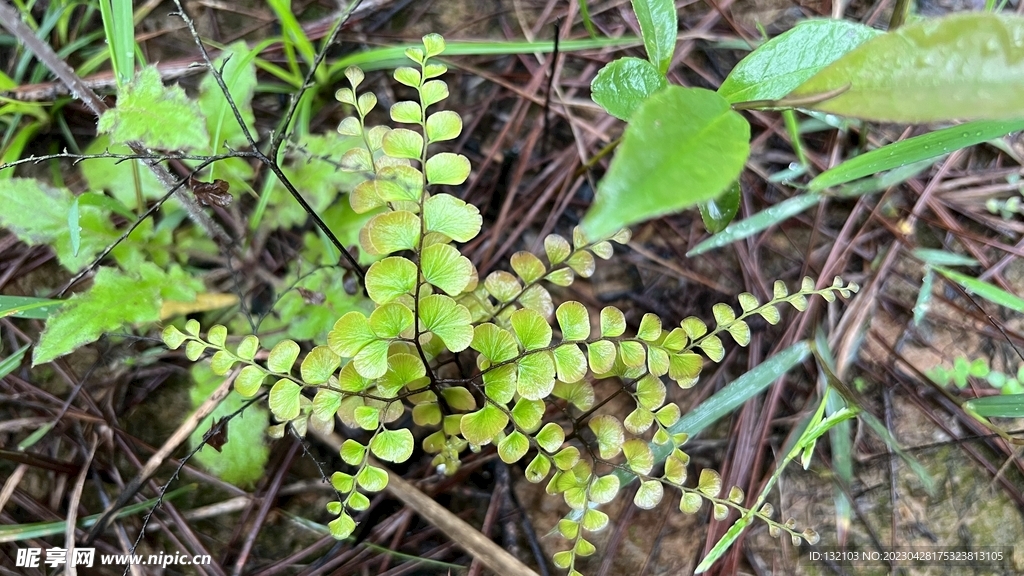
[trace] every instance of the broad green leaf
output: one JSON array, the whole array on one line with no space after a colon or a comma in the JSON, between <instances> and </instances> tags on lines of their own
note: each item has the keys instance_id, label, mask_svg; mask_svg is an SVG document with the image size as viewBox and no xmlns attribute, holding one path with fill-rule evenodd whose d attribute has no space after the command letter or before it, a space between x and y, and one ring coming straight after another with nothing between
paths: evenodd
<instances>
[{"instance_id":1,"label":"broad green leaf","mask_svg":"<svg viewBox=\"0 0 1024 576\"><path fill-rule=\"evenodd\" d=\"M193 300L201 283L185 274L181 269L176 267L167 272L148 262L143 262L134 273L124 273L112 268L100 267L94 279L93 286L86 292L75 295L50 317L37 345L33 351L33 365L48 362L96 340L105 332L122 329L127 325L158 321L161 304L166 295L178 292L178 296L186 296L190 292Z\"/></svg>"},{"instance_id":2,"label":"broad green leaf","mask_svg":"<svg viewBox=\"0 0 1024 576\"><path fill-rule=\"evenodd\" d=\"M1024 86L1024 18L984 12L966 12L935 19L923 19L867 41L823 70L793 91L791 97L806 98L842 90L837 96L809 106L826 112L884 122L922 123L962 119L1010 119L1024 116L1024 104L1017 96Z\"/></svg>"},{"instance_id":3,"label":"broad green leaf","mask_svg":"<svg viewBox=\"0 0 1024 576\"><path fill-rule=\"evenodd\" d=\"M209 445L204 446L196 455L199 463L207 470L223 480L242 487L248 487L262 477L269 454L269 448L265 440L265 433L269 423L269 414L265 408L256 405L248 407L223 425L227 427L227 441L219 450ZM219 420L241 409L247 402L239 394L231 393L196 428L190 436L190 445L194 448L199 447L204 437ZM191 371L195 384L190 393L191 405L196 408L205 401L222 382L223 378L214 375L205 364L195 364Z\"/></svg>"},{"instance_id":4,"label":"broad green leaf","mask_svg":"<svg viewBox=\"0 0 1024 576\"><path fill-rule=\"evenodd\" d=\"M498 453L501 460L507 464L511 464L519 461L527 452L529 448L529 441L526 436L518 431L514 431L498 443Z\"/></svg>"},{"instance_id":5,"label":"broad green leaf","mask_svg":"<svg viewBox=\"0 0 1024 576\"><path fill-rule=\"evenodd\" d=\"M368 320L364 314L356 311L347 313L337 320L333 328L328 335L328 346L339 356L350 358L354 357L364 346L377 338L375 334L370 328Z\"/></svg>"},{"instance_id":6,"label":"broad green leaf","mask_svg":"<svg viewBox=\"0 0 1024 576\"><path fill-rule=\"evenodd\" d=\"M303 382L310 385L322 384L328 381L333 373L340 367L340 357L326 346L317 346L310 351L303 360L300 367L300 372Z\"/></svg>"},{"instance_id":7,"label":"broad green leaf","mask_svg":"<svg viewBox=\"0 0 1024 576\"><path fill-rule=\"evenodd\" d=\"M435 244L427 247L421 252L421 271L425 280L453 297L461 294L474 276L474 271L472 263L450 244Z\"/></svg>"},{"instance_id":8,"label":"broad green leaf","mask_svg":"<svg viewBox=\"0 0 1024 576\"><path fill-rule=\"evenodd\" d=\"M761 45L736 65L717 92L731 103L759 100L778 100L787 95L826 66L869 39L882 33L877 30L855 22L835 19L816 19L801 22L793 28Z\"/></svg>"},{"instance_id":9,"label":"broad green leaf","mask_svg":"<svg viewBox=\"0 0 1024 576\"><path fill-rule=\"evenodd\" d=\"M417 272L416 265L408 259L401 257L389 257L372 264L366 273L365 286L367 293L372 300L379 305L384 304L402 295L413 292L416 286Z\"/></svg>"},{"instance_id":10,"label":"broad green leaf","mask_svg":"<svg viewBox=\"0 0 1024 576\"><path fill-rule=\"evenodd\" d=\"M959 149L991 140L1013 132L1024 130L1024 121L980 121L970 122L938 130L887 145L860 155L824 172L810 181L808 188L813 191L819 191L887 170L942 156Z\"/></svg>"},{"instance_id":11,"label":"broad green leaf","mask_svg":"<svg viewBox=\"0 0 1024 576\"><path fill-rule=\"evenodd\" d=\"M391 302L378 307L371 315L369 321L370 327L379 338L397 338L400 334L413 325L413 313L406 305L399 302Z\"/></svg>"},{"instance_id":12,"label":"broad green leaf","mask_svg":"<svg viewBox=\"0 0 1024 576\"><path fill-rule=\"evenodd\" d=\"M550 326L544 318L534 310L521 309L511 313L510 322L517 338L524 349L531 350L548 346L552 337L552 331Z\"/></svg>"},{"instance_id":13,"label":"broad green leaf","mask_svg":"<svg viewBox=\"0 0 1024 576\"><path fill-rule=\"evenodd\" d=\"M427 137L430 143L451 140L458 137L461 133L463 126L461 117L455 112L446 110L433 113L428 116L425 125Z\"/></svg>"},{"instance_id":14,"label":"broad green leaf","mask_svg":"<svg viewBox=\"0 0 1024 576\"><path fill-rule=\"evenodd\" d=\"M76 272L90 262L102 250L117 239L118 235L110 221L108 212L98 207L84 204L79 207L78 223L81 228L80 245L76 255L72 245L71 233L68 224L68 216L76 199L67 189L51 187L31 178L9 178L0 187L0 225L31 246L44 244L53 246L61 264L70 271Z\"/></svg>"},{"instance_id":15,"label":"broad green leaf","mask_svg":"<svg viewBox=\"0 0 1024 576\"><path fill-rule=\"evenodd\" d=\"M485 323L475 327L473 339L471 345L473 349L478 351L492 363L504 362L513 358L518 354L519 350L515 339L511 333L491 323Z\"/></svg>"},{"instance_id":16,"label":"broad green leaf","mask_svg":"<svg viewBox=\"0 0 1024 576\"><path fill-rule=\"evenodd\" d=\"M555 369L553 360L550 352L543 351L533 353L523 357L517 363L517 390L522 397L531 400L539 400L548 396L554 387L555 377Z\"/></svg>"},{"instance_id":17,"label":"broad green leaf","mask_svg":"<svg viewBox=\"0 0 1024 576\"><path fill-rule=\"evenodd\" d=\"M463 416L461 420L461 431L464 438L469 442L476 445L484 445L490 442L504 429L508 422L508 414L489 404L480 410Z\"/></svg>"},{"instance_id":18,"label":"broad green leaf","mask_svg":"<svg viewBox=\"0 0 1024 576\"><path fill-rule=\"evenodd\" d=\"M622 120L628 120L641 103L653 93L667 85L665 76L650 62L632 57L624 57L611 62L601 69L591 84L591 98L610 114Z\"/></svg>"},{"instance_id":19,"label":"broad green leaf","mask_svg":"<svg viewBox=\"0 0 1024 576\"><path fill-rule=\"evenodd\" d=\"M584 305L575 301L567 301L559 306L556 311L556 315L562 334L563 341L575 341L586 340L590 335L591 328L590 323L589 314Z\"/></svg>"},{"instance_id":20,"label":"broad green leaf","mask_svg":"<svg viewBox=\"0 0 1024 576\"><path fill-rule=\"evenodd\" d=\"M255 60L258 51L249 49L244 41L240 41L227 46L220 57L213 61L214 66L221 74L234 103L250 133L256 140L260 139L255 129L254 116L251 103L257 82ZM198 105L206 119L212 147L215 151L224 143L235 148L241 147L248 144L232 110L228 102L212 74L207 73L200 85L198 101Z\"/></svg>"},{"instance_id":21,"label":"broad green leaf","mask_svg":"<svg viewBox=\"0 0 1024 576\"><path fill-rule=\"evenodd\" d=\"M196 103L189 99L180 86L164 87L158 70L152 65L139 71L134 80L120 90L117 107L106 111L100 118L97 126L98 132L111 134L112 141L119 143L138 141L150 148L169 150L189 150L204 148L209 139L203 115Z\"/></svg>"},{"instance_id":22,"label":"broad green leaf","mask_svg":"<svg viewBox=\"0 0 1024 576\"><path fill-rule=\"evenodd\" d=\"M447 185L458 186L465 182L470 172L470 162L465 156L458 154L443 152L434 155L427 160L425 166L425 172L428 184L435 185Z\"/></svg>"},{"instance_id":23,"label":"broad green leaf","mask_svg":"<svg viewBox=\"0 0 1024 576\"><path fill-rule=\"evenodd\" d=\"M741 188L739 180L736 180L719 196L699 205L699 210L706 230L713 234L720 232L734 219L738 211L741 195Z\"/></svg>"},{"instance_id":24,"label":"broad green leaf","mask_svg":"<svg viewBox=\"0 0 1024 576\"><path fill-rule=\"evenodd\" d=\"M392 212L387 212L373 217L364 227L360 234L360 243L364 250L374 255L385 255L402 250L411 250L419 245L420 223L418 216L408 211L400 210Z\"/></svg>"},{"instance_id":25,"label":"broad green leaf","mask_svg":"<svg viewBox=\"0 0 1024 576\"><path fill-rule=\"evenodd\" d=\"M300 410L300 405L301 387L297 384L286 378L282 378L276 382L270 391L268 399L268 405L277 420L282 422L289 421L299 416Z\"/></svg>"},{"instance_id":26,"label":"broad green leaf","mask_svg":"<svg viewBox=\"0 0 1024 576\"><path fill-rule=\"evenodd\" d=\"M285 339L275 345L269 354L267 361L267 366L270 371L281 373L289 373L300 351L300 347L295 341Z\"/></svg>"},{"instance_id":27,"label":"broad green leaf","mask_svg":"<svg viewBox=\"0 0 1024 576\"><path fill-rule=\"evenodd\" d=\"M433 232L438 232L458 242L466 242L474 238L479 233L482 223L482 218L477 208L453 196L446 194L437 194L426 200L424 204L424 222L428 231Z\"/></svg>"},{"instance_id":28,"label":"broad green leaf","mask_svg":"<svg viewBox=\"0 0 1024 576\"><path fill-rule=\"evenodd\" d=\"M644 43L649 60L655 65L661 74L665 74L668 70L674 50L678 28L675 4L674 0L632 0L633 10L639 22Z\"/></svg>"},{"instance_id":29,"label":"broad green leaf","mask_svg":"<svg viewBox=\"0 0 1024 576\"><path fill-rule=\"evenodd\" d=\"M389 462L398 463L405 462L411 456L414 446L414 440L410 429L403 428L396 430L383 430L377 433L370 442L369 447L371 451L377 458Z\"/></svg>"},{"instance_id":30,"label":"broad green leaf","mask_svg":"<svg viewBox=\"0 0 1024 576\"><path fill-rule=\"evenodd\" d=\"M581 224L588 237L603 238L630 224L681 210L718 196L740 174L749 152L749 124L720 96L708 90L670 86L647 99L634 113L610 168L599 184L595 201ZM680 190L679 182L687 182L686 186Z\"/></svg>"},{"instance_id":31,"label":"broad green leaf","mask_svg":"<svg viewBox=\"0 0 1024 576\"><path fill-rule=\"evenodd\" d=\"M426 329L440 337L450 351L459 352L467 348L473 340L474 332L472 325L472 317L468 309L446 296L435 294L421 299L419 307L420 320Z\"/></svg>"}]
</instances>

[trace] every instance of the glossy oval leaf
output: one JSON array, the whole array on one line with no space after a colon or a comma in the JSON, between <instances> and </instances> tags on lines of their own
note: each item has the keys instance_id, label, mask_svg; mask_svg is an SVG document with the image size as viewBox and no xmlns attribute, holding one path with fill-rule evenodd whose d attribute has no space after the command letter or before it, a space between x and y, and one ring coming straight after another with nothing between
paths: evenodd
<instances>
[{"instance_id":1,"label":"glossy oval leaf","mask_svg":"<svg viewBox=\"0 0 1024 576\"><path fill-rule=\"evenodd\" d=\"M713 234L721 231L732 222L738 211L741 195L741 187L738 180L727 187L725 191L719 196L699 205L699 210L706 230Z\"/></svg>"},{"instance_id":2,"label":"glossy oval leaf","mask_svg":"<svg viewBox=\"0 0 1024 576\"><path fill-rule=\"evenodd\" d=\"M704 89L670 86L647 99L634 113L610 168L599 184L595 201L582 222L583 231L589 238L603 238L630 224L681 210L718 196L740 174L749 152L750 125L718 94Z\"/></svg>"},{"instance_id":3,"label":"glossy oval leaf","mask_svg":"<svg viewBox=\"0 0 1024 576\"><path fill-rule=\"evenodd\" d=\"M678 29L678 25L675 4L674 0L632 0L633 9L639 24L649 60L655 65L661 74L665 74L669 68L674 50Z\"/></svg>"},{"instance_id":4,"label":"glossy oval leaf","mask_svg":"<svg viewBox=\"0 0 1024 576\"><path fill-rule=\"evenodd\" d=\"M756 100L777 100L787 95L818 72L867 40L882 33L878 30L853 22L831 19L807 20L760 46L735 66L717 92L731 103Z\"/></svg>"},{"instance_id":5,"label":"glossy oval leaf","mask_svg":"<svg viewBox=\"0 0 1024 576\"><path fill-rule=\"evenodd\" d=\"M832 113L886 122L919 123L952 120L1009 119L1024 116L1024 100L1018 97L1024 88L1024 18L979 12L954 14L946 17L919 21L867 41L826 68L797 88L790 97L805 98L845 89L841 94L808 107Z\"/></svg>"},{"instance_id":6,"label":"glossy oval leaf","mask_svg":"<svg viewBox=\"0 0 1024 576\"><path fill-rule=\"evenodd\" d=\"M600 70L591 85L592 99L610 114L622 120L628 120L643 101L656 91L666 86L666 79L651 62L631 57L624 57L611 62Z\"/></svg>"}]
</instances>

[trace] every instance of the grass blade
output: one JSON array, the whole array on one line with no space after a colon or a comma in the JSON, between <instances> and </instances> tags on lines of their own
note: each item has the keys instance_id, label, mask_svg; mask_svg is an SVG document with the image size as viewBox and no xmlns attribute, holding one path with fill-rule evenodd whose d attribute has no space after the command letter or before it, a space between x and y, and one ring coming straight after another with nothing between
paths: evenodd
<instances>
[{"instance_id":1,"label":"grass blade","mask_svg":"<svg viewBox=\"0 0 1024 576\"><path fill-rule=\"evenodd\" d=\"M962 148L984 142L1017 131L1024 130L1024 121L978 121L965 123L887 145L856 157L820 174L809 183L809 190L819 191L887 170L926 160L930 160Z\"/></svg>"},{"instance_id":2,"label":"grass blade","mask_svg":"<svg viewBox=\"0 0 1024 576\"><path fill-rule=\"evenodd\" d=\"M1024 313L1024 299L1003 290L992 284L964 274L939 266L935 266L935 270L944 276L958 284L965 289L993 303L1010 309L1020 313Z\"/></svg>"},{"instance_id":3,"label":"grass blade","mask_svg":"<svg viewBox=\"0 0 1024 576\"><path fill-rule=\"evenodd\" d=\"M64 303L59 300L53 300L40 298L17 296L0 295L0 318L11 316L19 318L44 319L48 318L50 314Z\"/></svg>"},{"instance_id":4,"label":"grass blade","mask_svg":"<svg viewBox=\"0 0 1024 576\"><path fill-rule=\"evenodd\" d=\"M1014 394L1010 395L1005 395L991 396L969 400L963 404L964 410L970 414L987 418L990 417L996 417L1019 418L1024 417L1024 395L1020 394Z\"/></svg>"},{"instance_id":5,"label":"grass blade","mask_svg":"<svg viewBox=\"0 0 1024 576\"><path fill-rule=\"evenodd\" d=\"M3 378L15 370L20 364L22 359L30 348L30 345L26 344L11 355L0 362L0 378Z\"/></svg>"},{"instance_id":6,"label":"grass blade","mask_svg":"<svg viewBox=\"0 0 1024 576\"><path fill-rule=\"evenodd\" d=\"M766 229L802 212L818 203L823 195L811 193L792 197L750 217L729 225L721 232L701 242L685 255L690 257L725 246L733 242L750 236Z\"/></svg>"}]
</instances>

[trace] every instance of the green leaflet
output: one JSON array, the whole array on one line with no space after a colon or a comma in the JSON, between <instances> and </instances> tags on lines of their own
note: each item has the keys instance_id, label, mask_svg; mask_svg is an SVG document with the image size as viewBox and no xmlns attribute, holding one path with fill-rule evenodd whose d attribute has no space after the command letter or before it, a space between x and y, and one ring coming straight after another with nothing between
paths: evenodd
<instances>
[{"instance_id":1,"label":"green leaflet","mask_svg":"<svg viewBox=\"0 0 1024 576\"><path fill-rule=\"evenodd\" d=\"M651 62L631 57L625 57L613 61L602 68L592 82L591 87L592 99L610 114L622 120L628 120L643 101L658 90L668 85L665 78Z\"/></svg>"},{"instance_id":2,"label":"green leaflet","mask_svg":"<svg viewBox=\"0 0 1024 576\"><path fill-rule=\"evenodd\" d=\"M164 87L157 69L151 66L140 70L133 81L120 89L117 107L106 111L101 117L97 126L99 132L111 134L112 141L119 143L138 141L150 148L169 150L191 150L204 147L209 138L202 113L197 105L188 98L180 86Z\"/></svg>"},{"instance_id":3,"label":"green leaflet","mask_svg":"<svg viewBox=\"0 0 1024 576\"><path fill-rule=\"evenodd\" d=\"M659 73L663 75L667 72L673 55L678 27L675 3L671 0L632 0L633 9L640 25L646 51L650 62L656 66Z\"/></svg>"},{"instance_id":4,"label":"green leaflet","mask_svg":"<svg viewBox=\"0 0 1024 576\"><path fill-rule=\"evenodd\" d=\"M586 215L581 225L588 238L603 238L630 224L681 210L718 196L739 174L749 153L749 124L720 96L708 90L670 86L647 99L634 113L610 168L599 184L594 203ZM688 182L681 191L678 182ZM673 122L665 122L663 118L674 118Z\"/></svg>"}]
</instances>

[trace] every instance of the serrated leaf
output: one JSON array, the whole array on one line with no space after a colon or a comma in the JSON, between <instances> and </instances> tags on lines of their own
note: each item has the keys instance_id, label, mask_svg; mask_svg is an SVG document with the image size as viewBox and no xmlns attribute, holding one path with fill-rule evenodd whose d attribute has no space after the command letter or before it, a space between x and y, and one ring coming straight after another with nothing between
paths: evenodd
<instances>
[{"instance_id":1,"label":"serrated leaf","mask_svg":"<svg viewBox=\"0 0 1024 576\"><path fill-rule=\"evenodd\" d=\"M313 385L322 384L328 381L331 376L340 365L340 357L326 346L317 346L310 351L303 360L300 367L300 372L302 379L306 384Z\"/></svg>"},{"instance_id":2,"label":"serrated leaf","mask_svg":"<svg viewBox=\"0 0 1024 576\"><path fill-rule=\"evenodd\" d=\"M520 395L529 400L539 400L549 396L554 386L555 366L550 352L544 351L530 354L521 358L517 364L517 390Z\"/></svg>"},{"instance_id":3,"label":"serrated leaf","mask_svg":"<svg viewBox=\"0 0 1024 576\"><path fill-rule=\"evenodd\" d=\"M455 248L448 244L434 244L423 249L421 256L421 271L425 280L453 297L461 294L474 276L474 269L472 263Z\"/></svg>"},{"instance_id":4,"label":"serrated leaf","mask_svg":"<svg viewBox=\"0 0 1024 576\"><path fill-rule=\"evenodd\" d=\"M393 158L408 159L412 159L419 160L424 148L424 144L423 137L417 132L411 130L400 128L396 128L384 135L382 142L384 153Z\"/></svg>"},{"instance_id":5,"label":"serrated leaf","mask_svg":"<svg viewBox=\"0 0 1024 576\"><path fill-rule=\"evenodd\" d=\"M413 292L416 285L416 265L408 259L400 257L389 257L372 264L365 274L365 287L368 295L376 304L385 304L398 297Z\"/></svg>"},{"instance_id":6,"label":"serrated leaf","mask_svg":"<svg viewBox=\"0 0 1024 576\"><path fill-rule=\"evenodd\" d=\"M838 19L817 19L800 22L788 31L764 43L737 64L717 91L731 103L756 100L776 100L781 99L825 67L866 41L882 33L864 24Z\"/></svg>"},{"instance_id":7,"label":"serrated leaf","mask_svg":"<svg viewBox=\"0 0 1024 576\"><path fill-rule=\"evenodd\" d=\"M634 113L608 171L599 184L595 201L581 225L589 237L602 238L627 225L684 209L717 196L739 175L749 153L749 124L720 96L704 89L670 86L649 97ZM685 193L680 193L677 182L688 182ZM668 117L679 119L673 122L663 122Z\"/></svg>"},{"instance_id":8,"label":"serrated leaf","mask_svg":"<svg viewBox=\"0 0 1024 576\"><path fill-rule=\"evenodd\" d=\"M471 344L472 348L482 354L493 363L500 363L514 358L519 352L515 339L511 333L493 324L487 323L476 326L473 339Z\"/></svg>"},{"instance_id":9,"label":"serrated leaf","mask_svg":"<svg viewBox=\"0 0 1024 576\"><path fill-rule=\"evenodd\" d=\"M499 456L504 463L509 464L517 462L526 454L529 448L529 441L526 436L518 431L514 431L500 441L497 448Z\"/></svg>"},{"instance_id":10,"label":"serrated leaf","mask_svg":"<svg viewBox=\"0 0 1024 576\"><path fill-rule=\"evenodd\" d=\"M389 462L398 463L405 462L411 456L414 446L414 440L410 430L404 428L396 430L383 430L377 433L370 442L369 447L371 451L377 458Z\"/></svg>"},{"instance_id":11,"label":"serrated leaf","mask_svg":"<svg viewBox=\"0 0 1024 576\"><path fill-rule=\"evenodd\" d=\"M153 65L140 70L132 82L122 87L117 106L104 112L97 124L97 130L101 133L109 133L113 142L120 143L139 141L149 148L168 150L192 150L206 145L210 140L201 110L185 93L180 86L164 87L158 70Z\"/></svg>"},{"instance_id":12,"label":"serrated leaf","mask_svg":"<svg viewBox=\"0 0 1024 576\"><path fill-rule=\"evenodd\" d=\"M476 207L448 194L437 194L426 200L424 204L424 222L428 231L440 233L458 242L466 242L476 237L480 230L482 223L482 218L479 211Z\"/></svg>"},{"instance_id":13,"label":"serrated leaf","mask_svg":"<svg viewBox=\"0 0 1024 576\"><path fill-rule=\"evenodd\" d=\"M698 482L698 489L703 493L714 498L718 496L722 488L722 480L720 475L715 471L711 469L702 469Z\"/></svg>"},{"instance_id":14,"label":"serrated leaf","mask_svg":"<svg viewBox=\"0 0 1024 576\"><path fill-rule=\"evenodd\" d=\"M427 137L430 142L435 142L451 140L456 138L462 133L463 123L461 117L456 112L450 111L441 111L429 115L426 122L426 131Z\"/></svg>"},{"instance_id":15,"label":"serrated leaf","mask_svg":"<svg viewBox=\"0 0 1024 576\"><path fill-rule=\"evenodd\" d=\"M566 383L574 383L584 378L587 372L587 360L582 350L575 344L566 344L554 349L553 353L558 381L559 380Z\"/></svg>"},{"instance_id":16,"label":"serrated leaf","mask_svg":"<svg viewBox=\"0 0 1024 576\"><path fill-rule=\"evenodd\" d=\"M463 416L461 420L461 431L464 438L471 443L477 445L484 445L491 442L505 427L508 423L508 417L506 413L489 404L480 410Z\"/></svg>"},{"instance_id":17,"label":"serrated leaf","mask_svg":"<svg viewBox=\"0 0 1024 576\"><path fill-rule=\"evenodd\" d=\"M368 221L360 233L360 244L364 250L373 255L387 255L400 250L410 250L415 248L419 245L420 222L419 217L405 209L376 215Z\"/></svg>"},{"instance_id":18,"label":"serrated leaf","mask_svg":"<svg viewBox=\"0 0 1024 576\"><path fill-rule=\"evenodd\" d=\"M604 504L609 502L614 499L619 490L620 484L619 478L613 474L609 474L598 478L590 484L589 493L589 500L599 504Z\"/></svg>"},{"instance_id":19,"label":"serrated leaf","mask_svg":"<svg viewBox=\"0 0 1024 576\"><path fill-rule=\"evenodd\" d=\"M532 350L549 346L552 336L552 331L546 320L535 311L528 309L521 309L512 313L510 317L510 323L521 346L526 350Z\"/></svg>"},{"instance_id":20,"label":"serrated leaf","mask_svg":"<svg viewBox=\"0 0 1024 576\"><path fill-rule=\"evenodd\" d=\"M425 164L425 172L428 184L435 185L448 185L457 186L463 184L468 177L471 169L470 162L465 156L458 154L443 152L430 157Z\"/></svg>"},{"instance_id":21,"label":"serrated leaf","mask_svg":"<svg viewBox=\"0 0 1024 576\"><path fill-rule=\"evenodd\" d=\"M574 341L585 340L589 338L591 329L590 327L589 314L584 305L575 301L569 301L560 305L556 310L556 316L562 333L563 341Z\"/></svg>"},{"instance_id":22,"label":"serrated leaf","mask_svg":"<svg viewBox=\"0 0 1024 576\"><path fill-rule=\"evenodd\" d=\"M640 439L630 439L623 443L622 450L628 465L635 473L642 475L647 475L653 467L654 463L654 457L648 444L644 441Z\"/></svg>"},{"instance_id":23,"label":"serrated leaf","mask_svg":"<svg viewBox=\"0 0 1024 576\"><path fill-rule=\"evenodd\" d=\"M434 294L421 299L419 309L420 320L426 329L441 338L447 348L453 352L459 352L467 348L473 340L474 332L472 325L472 316L467 308L457 303L449 297L442 295Z\"/></svg>"},{"instance_id":24,"label":"serrated leaf","mask_svg":"<svg viewBox=\"0 0 1024 576\"><path fill-rule=\"evenodd\" d=\"M565 434L561 427L557 423L550 422L543 426L541 430L536 434L535 439L542 448L547 451L552 453L558 451L561 447L565 440Z\"/></svg>"},{"instance_id":25,"label":"serrated leaf","mask_svg":"<svg viewBox=\"0 0 1024 576\"><path fill-rule=\"evenodd\" d=\"M283 340L275 345L269 354L267 361L267 366L270 371L281 373L289 373L300 351L298 344L291 340Z\"/></svg>"},{"instance_id":26,"label":"serrated leaf","mask_svg":"<svg viewBox=\"0 0 1024 576\"><path fill-rule=\"evenodd\" d=\"M398 302L390 302L378 307L371 315L369 319L369 325L377 337L387 339L396 338L406 330L413 326L413 313L405 304Z\"/></svg>"},{"instance_id":27,"label":"serrated leaf","mask_svg":"<svg viewBox=\"0 0 1024 576\"><path fill-rule=\"evenodd\" d=\"M1015 96L1024 86L1024 44L1018 40L1024 33L1024 18L994 13L979 12L952 14L946 17L913 22L865 42L793 90L792 97L806 97L844 89L842 93L807 107L833 113L885 122L920 123L954 120L989 119L993 120L1018 118L1024 115L1024 108Z\"/></svg>"},{"instance_id":28,"label":"serrated leaf","mask_svg":"<svg viewBox=\"0 0 1024 576\"><path fill-rule=\"evenodd\" d=\"M297 384L288 379L282 378L271 388L268 399L268 405L277 420L283 422L289 421L295 419L300 414L300 405L301 387Z\"/></svg>"},{"instance_id":29,"label":"serrated leaf","mask_svg":"<svg viewBox=\"0 0 1024 576\"><path fill-rule=\"evenodd\" d=\"M614 60L602 68L591 83L591 98L610 114L622 120L628 120L640 104L652 94L667 85L665 77L654 65L647 61L632 57L625 57Z\"/></svg>"},{"instance_id":30,"label":"serrated leaf","mask_svg":"<svg viewBox=\"0 0 1024 576\"><path fill-rule=\"evenodd\" d=\"M596 374L604 374L608 372L613 368L616 357L616 349L613 342L606 340L601 340L587 345L588 351L588 360L591 370Z\"/></svg>"}]
</instances>

